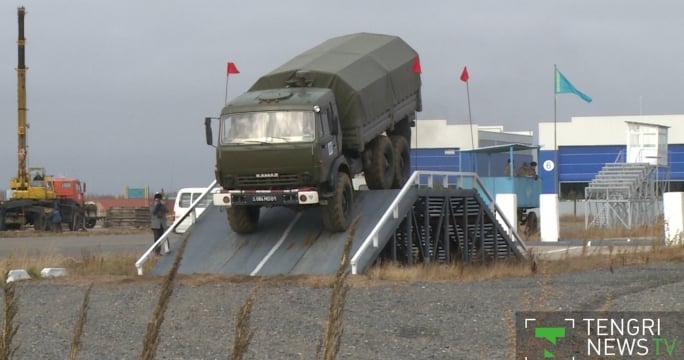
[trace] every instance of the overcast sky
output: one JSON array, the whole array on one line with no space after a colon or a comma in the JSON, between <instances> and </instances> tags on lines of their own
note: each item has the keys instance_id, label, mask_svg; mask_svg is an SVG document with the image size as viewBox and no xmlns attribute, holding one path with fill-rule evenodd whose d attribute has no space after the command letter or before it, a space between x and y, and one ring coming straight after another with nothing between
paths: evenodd
<instances>
[{"instance_id":1,"label":"overcast sky","mask_svg":"<svg viewBox=\"0 0 684 360\"><path fill-rule=\"evenodd\" d=\"M452 123L468 123L466 87L458 78L464 65L469 67L472 122L484 125L504 125L507 130L537 130L537 123L553 121L553 64L579 89L594 99L589 105L570 93L558 97L558 121L569 121L572 116L593 115L684 114L684 48L682 44L684 0L581 0L361 1L209 1L135 0L103 1L82 0L8 1L0 4L0 189L7 188L10 178L16 175L17 109L16 103L17 27L17 6L26 6L26 50L30 164L45 166L50 174L82 178L91 194L121 194L125 186L172 190L188 186L205 186L213 180L214 150L204 143L203 117L217 115L224 102L226 61L234 61L241 73L230 77L229 97L237 96L263 75L295 55L331 37L358 32L371 32L399 35L420 54L422 69L423 110L418 119L447 119Z\"/></svg>"}]
</instances>

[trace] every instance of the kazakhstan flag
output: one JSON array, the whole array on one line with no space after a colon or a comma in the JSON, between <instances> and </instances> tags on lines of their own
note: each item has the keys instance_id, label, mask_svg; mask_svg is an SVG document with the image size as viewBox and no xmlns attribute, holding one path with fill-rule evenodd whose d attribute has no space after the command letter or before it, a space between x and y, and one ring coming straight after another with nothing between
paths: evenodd
<instances>
[{"instance_id":1,"label":"kazakhstan flag","mask_svg":"<svg viewBox=\"0 0 684 360\"><path fill-rule=\"evenodd\" d=\"M555 72L555 93L558 94L567 93L571 93L575 94L588 103L592 102L592 98L580 91L575 88L560 71L556 67Z\"/></svg>"}]
</instances>

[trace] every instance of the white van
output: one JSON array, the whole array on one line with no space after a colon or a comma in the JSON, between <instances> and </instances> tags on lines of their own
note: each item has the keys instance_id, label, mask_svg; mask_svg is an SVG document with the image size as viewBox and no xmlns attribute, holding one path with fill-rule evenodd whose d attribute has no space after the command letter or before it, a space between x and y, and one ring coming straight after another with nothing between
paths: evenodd
<instances>
[{"instance_id":1,"label":"white van","mask_svg":"<svg viewBox=\"0 0 684 360\"><path fill-rule=\"evenodd\" d=\"M184 188L179 190L176 196L174 206L174 222L184 214L193 202L197 200L202 193L207 189L205 188ZM212 196L210 192L195 208L195 218L199 217L202 213L212 202ZM193 222L192 213L190 213L182 222L178 224L175 230L176 233L184 233L190 226ZM216 187L212 192L219 191Z\"/></svg>"}]
</instances>

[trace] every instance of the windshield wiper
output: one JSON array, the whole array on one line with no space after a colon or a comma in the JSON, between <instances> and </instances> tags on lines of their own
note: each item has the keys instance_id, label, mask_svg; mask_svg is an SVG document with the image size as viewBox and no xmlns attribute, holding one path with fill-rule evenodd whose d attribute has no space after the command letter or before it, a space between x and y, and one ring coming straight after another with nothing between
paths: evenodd
<instances>
[{"instance_id":1,"label":"windshield wiper","mask_svg":"<svg viewBox=\"0 0 684 360\"><path fill-rule=\"evenodd\" d=\"M268 144L270 143L262 140L257 140L247 139L245 140L241 140L233 142L235 144Z\"/></svg>"},{"instance_id":2,"label":"windshield wiper","mask_svg":"<svg viewBox=\"0 0 684 360\"><path fill-rule=\"evenodd\" d=\"M291 142L287 138L275 136L271 136L268 138L272 139L276 139L281 140L287 143Z\"/></svg>"}]
</instances>

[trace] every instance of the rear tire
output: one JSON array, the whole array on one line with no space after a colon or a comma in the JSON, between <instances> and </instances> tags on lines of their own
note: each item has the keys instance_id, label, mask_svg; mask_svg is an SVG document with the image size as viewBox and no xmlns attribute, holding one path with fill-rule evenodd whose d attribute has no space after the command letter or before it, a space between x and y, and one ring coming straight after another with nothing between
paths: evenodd
<instances>
[{"instance_id":1,"label":"rear tire","mask_svg":"<svg viewBox=\"0 0 684 360\"><path fill-rule=\"evenodd\" d=\"M324 228L328 231L333 232L341 232L346 231L350 224L354 199L353 189L351 180L348 173L340 172L337 177L334 196L328 200L327 205L323 206L321 210L323 223Z\"/></svg>"},{"instance_id":2,"label":"rear tire","mask_svg":"<svg viewBox=\"0 0 684 360\"><path fill-rule=\"evenodd\" d=\"M378 135L370 144L370 150L371 152L369 162L364 170L364 175L369 189L391 189L395 175L395 157L392 143L385 135Z\"/></svg>"},{"instance_id":3,"label":"rear tire","mask_svg":"<svg viewBox=\"0 0 684 360\"><path fill-rule=\"evenodd\" d=\"M257 228L260 212L260 208L256 206L235 206L227 209L227 218L230 226L233 231L239 234L246 234L254 232Z\"/></svg>"},{"instance_id":4,"label":"rear tire","mask_svg":"<svg viewBox=\"0 0 684 360\"><path fill-rule=\"evenodd\" d=\"M400 135L395 135L391 136L391 142L392 142L395 160L395 173L392 188L397 189L401 188L403 186L410 176L411 165L410 162L410 147L406 138Z\"/></svg>"}]
</instances>

